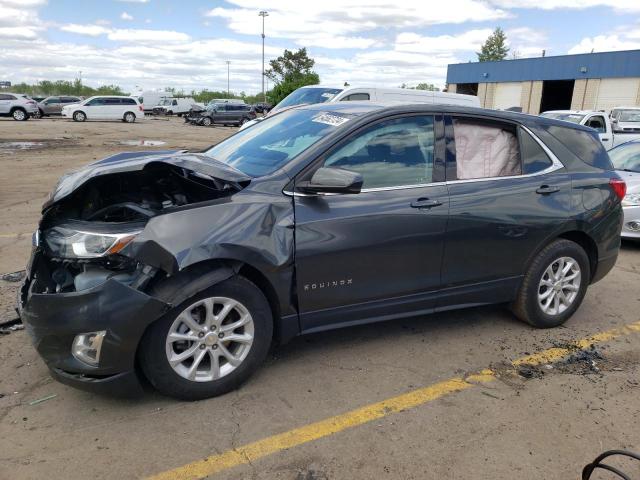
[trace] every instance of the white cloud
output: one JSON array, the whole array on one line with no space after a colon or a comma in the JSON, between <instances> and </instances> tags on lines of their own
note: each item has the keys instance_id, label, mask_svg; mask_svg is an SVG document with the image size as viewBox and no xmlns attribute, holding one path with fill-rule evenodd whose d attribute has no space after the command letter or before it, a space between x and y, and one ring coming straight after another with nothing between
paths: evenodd
<instances>
[{"instance_id":1,"label":"white cloud","mask_svg":"<svg viewBox=\"0 0 640 480\"><path fill-rule=\"evenodd\" d=\"M104 35L110 32L111 30L100 25L92 25L70 24L60 26L60 30L71 33L90 36L94 37L97 36Z\"/></svg>"},{"instance_id":2,"label":"white cloud","mask_svg":"<svg viewBox=\"0 0 640 480\"><path fill-rule=\"evenodd\" d=\"M508 9L517 8L540 9L548 10L561 9L583 9L597 7L608 7L620 12L640 12L640 3L636 0L490 0L490 3L498 7Z\"/></svg>"},{"instance_id":3,"label":"white cloud","mask_svg":"<svg viewBox=\"0 0 640 480\"><path fill-rule=\"evenodd\" d=\"M568 51L569 54L588 53L592 51L597 52L640 49L640 35L636 32L629 35L621 35L617 34L607 35L599 35L592 37L583 38L580 42Z\"/></svg>"},{"instance_id":4,"label":"white cloud","mask_svg":"<svg viewBox=\"0 0 640 480\"><path fill-rule=\"evenodd\" d=\"M26 28L20 27L0 27L0 38L7 39L25 39L29 40L36 39L38 35L34 30Z\"/></svg>"},{"instance_id":5,"label":"white cloud","mask_svg":"<svg viewBox=\"0 0 640 480\"><path fill-rule=\"evenodd\" d=\"M127 21L131 21L135 18L134 17L125 11L126 12L122 12L120 16L121 19Z\"/></svg>"},{"instance_id":6,"label":"white cloud","mask_svg":"<svg viewBox=\"0 0 640 480\"><path fill-rule=\"evenodd\" d=\"M395 50L401 52L408 52L424 54L430 54L434 52L473 51L479 50L481 46L492 32L492 29L474 29L458 35L423 36L416 33L401 33L397 35L395 43Z\"/></svg>"}]
</instances>

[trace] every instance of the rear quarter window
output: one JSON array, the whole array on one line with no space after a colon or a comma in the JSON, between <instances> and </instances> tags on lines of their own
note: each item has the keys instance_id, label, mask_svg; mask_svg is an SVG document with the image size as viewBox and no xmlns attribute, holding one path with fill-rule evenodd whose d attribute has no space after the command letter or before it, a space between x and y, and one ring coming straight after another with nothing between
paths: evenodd
<instances>
[{"instance_id":1,"label":"rear quarter window","mask_svg":"<svg viewBox=\"0 0 640 480\"><path fill-rule=\"evenodd\" d=\"M541 127L555 138L559 142L576 156L584 163L593 167L608 170L613 170L608 154L600 141L596 133L591 133L581 130L553 125L545 125Z\"/></svg>"}]
</instances>

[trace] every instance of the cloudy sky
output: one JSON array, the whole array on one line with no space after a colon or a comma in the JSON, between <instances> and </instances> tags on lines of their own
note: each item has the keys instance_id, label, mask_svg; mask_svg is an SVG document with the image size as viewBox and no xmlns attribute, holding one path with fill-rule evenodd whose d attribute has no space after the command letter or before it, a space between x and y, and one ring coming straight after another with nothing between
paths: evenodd
<instances>
[{"instance_id":1,"label":"cloudy sky","mask_svg":"<svg viewBox=\"0 0 640 480\"><path fill-rule=\"evenodd\" d=\"M81 70L84 83L94 86L115 82L129 91L170 86L186 89L226 89L227 74L226 61L230 60L231 90L255 93L261 89L261 19L257 12L266 9L266 59L275 58L286 48L292 49L307 46L323 83L380 86L398 86L403 83L431 82L443 87L448 64L476 60L475 53L494 27L500 26L506 31L512 51L521 57L538 56L543 49L550 55L596 51L640 49L640 0L405 0L401 2L385 0L233 0L221 1L187 0L0 0L0 80L33 82L38 80L74 79Z\"/></svg>"}]
</instances>

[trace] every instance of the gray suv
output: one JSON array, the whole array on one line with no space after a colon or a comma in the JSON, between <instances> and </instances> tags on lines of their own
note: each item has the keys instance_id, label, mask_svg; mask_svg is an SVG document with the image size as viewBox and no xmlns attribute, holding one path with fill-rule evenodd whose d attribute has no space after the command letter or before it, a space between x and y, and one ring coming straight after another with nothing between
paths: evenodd
<instances>
[{"instance_id":1,"label":"gray suv","mask_svg":"<svg viewBox=\"0 0 640 480\"><path fill-rule=\"evenodd\" d=\"M74 96L50 96L38 103L39 112L41 116L61 115L63 106L82 102L81 98Z\"/></svg>"},{"instance_id":2,"label":"gray suv","mask_svg":"<svg viewBox=\"0 0 640 480\"><path fill-rule=\"evenodd\" d=\"M13 117L14 120L23 121L28 120L30 116L36 116L39 112L37 103L26 95L25 94L9 93L0 93L0 117L4 116Z\"/></svg>"}]
</instances>

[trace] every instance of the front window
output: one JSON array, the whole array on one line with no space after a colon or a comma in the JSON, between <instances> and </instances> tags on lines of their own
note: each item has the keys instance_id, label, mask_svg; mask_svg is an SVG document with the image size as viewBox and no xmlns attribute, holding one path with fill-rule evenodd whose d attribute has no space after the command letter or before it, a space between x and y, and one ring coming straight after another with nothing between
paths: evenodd
<instances>
[{"instance_id":1,"label":"front window","mask_svg":"<svg viewBox=\"0 0 640 480\"><path fill-rule=\"evenodd\" d=\"M432 183L433 174L434 142L434 121L432 116L416 116L385 121L368 128L336 150L325 160L324 167L337 167L360 173L363 178L363 188L382 188Z\"/></svg>"},{"instance_id":2,"label":"front window","mask_svg":"<svg viewBox=\"0 0 640 480\"><path fill-rule=\"evenodd\" d=\"M309 88L300 88L291 93L276 106L273 110L277 110L288 107L305 104L312 104L323 103L331 100L336 95L342 91L341 89L318 87L311 87Z\"/></svg>"},{"instance_id":3,"label":"front window","mask_svg":"<svg viewBox=\"0 0 640 480\"><path fill-rule=\"evenodd\" d=\"M635 172L640 173L640 143L627 143L614 148L608 152L612 163L615 169Z\"/></svg>"},{"instance_id":4,"label":"front window","mask_svg":"<svg viewBox=\"0 0 640 480\"><path fill-rule=\"evenodd\" d=\"M349 120L351 116L340 113L311 110L302 110L294 109L279 114L269 118L247 129L240 131L204 153L216 160L231 166L248 175L256 177L269 174L281 167L325 136L335 131L337 127Z\"/></svg>"},{"instance_id":5,"label":"front window","mask_svg":"<svg viewBox=\"0 0 640 480\"><path fill-rule=\"evenodd\" d=\"M585 115L576 113L572 113L548 112L544 112L541 116L554 119L566 121L573 123L578 124L582 121Z\"/></svg>"},{"instance_id":6,"label":"front window","mask_svg":"<svg viewBox=\"0 0 640 480\"><path fill-rule=\"evenodd\" d=\"M623 122L640 122L640 110L622 110L618 112L618 121Z\"/></svg>"}]
</instances>

